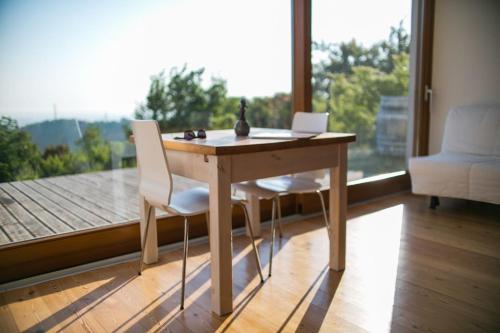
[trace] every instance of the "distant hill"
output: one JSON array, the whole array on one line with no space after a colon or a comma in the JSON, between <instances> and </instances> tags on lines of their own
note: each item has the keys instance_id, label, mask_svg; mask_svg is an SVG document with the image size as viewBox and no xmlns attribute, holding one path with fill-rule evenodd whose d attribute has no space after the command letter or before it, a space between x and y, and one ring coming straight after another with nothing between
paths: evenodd
<instances>
[{"instance_id":1,"label":"distant hill","mask_svg":"<svg viewBox=\"0 0 500 333\"><path fill-rule=\"evenodd\" d=\"M127 139L124 132L123 127L129 120L124 119L120 121L105 121L93 122L79 121L75 119L60 119L56 120L50 120L32 124L22 127L22 130L29 132L32 138L33 144L34 142L42 153L49 145L68 145L71 151L76 149L76 143L89 125L96 125L100 130L105 140L110 141L126 141Z\"/></svg>"}]
</instances>

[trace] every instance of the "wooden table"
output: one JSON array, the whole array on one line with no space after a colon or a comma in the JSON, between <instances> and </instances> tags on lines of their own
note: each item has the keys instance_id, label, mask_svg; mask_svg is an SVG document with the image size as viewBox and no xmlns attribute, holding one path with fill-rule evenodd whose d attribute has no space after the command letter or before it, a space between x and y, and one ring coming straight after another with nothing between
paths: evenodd
<instances>
[{"instance_id":1,"label":"wooden table","mask_svg":"<svg viewBox=\"0 0 500 333\"><path fill-rule=\"evenodd\" d=\"M232 286L231 205L231 183L257 179L326 168L330 168L330 181L329 210L332 235L330 240L329 265L332 270L343 270L345 266L347 193L346 189L347 175L347 144L356 140L354 134L336 133L324 133L312 139L304 140L270 140L243 138L236 137L233 130L207 131L207 139L196 139L191 141L173 140L174 134L161 135L166 149L169 167L172 173L209 183L210 196L210 233L209 237L211 256L211 288L212 310L220 316L233 312ZM156 262L158 257L156 220L150 226L145 252L144 262L148 264ZM260 235L259 199L249 196L250 219L256 235ZM141 197L141 234L144 233L148 203ZM252 134L264 129L252 129ZM155 219L155 214L151 214L151 218Z\"/></svg>"}]
</instances>

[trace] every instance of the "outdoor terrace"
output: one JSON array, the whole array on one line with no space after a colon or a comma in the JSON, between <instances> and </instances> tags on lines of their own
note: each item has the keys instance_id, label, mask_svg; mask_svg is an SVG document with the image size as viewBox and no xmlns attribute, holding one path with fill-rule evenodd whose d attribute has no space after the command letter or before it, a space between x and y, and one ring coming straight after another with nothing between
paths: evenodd
<instances>
[{"instance_id":1,"label":"outdoor terrace","mask_svg":"<svg viewBox=\"0 0 500 333\"><path fill-rule=\"evenodd\" d=\"M139 222L138 191L137 186L138 182L136 169L119 169L117 170L47 178L34 180L5 183L0 184L0 245L31 240L43 237L57 236L65 233L82 231L94 228L108 227L118 224ZM180 191L189 187L207 185L182 177L174 176L174 191ZM162 218L169 215L161 211L156 211L157 217Z\"/></svg>"}]
</instances>

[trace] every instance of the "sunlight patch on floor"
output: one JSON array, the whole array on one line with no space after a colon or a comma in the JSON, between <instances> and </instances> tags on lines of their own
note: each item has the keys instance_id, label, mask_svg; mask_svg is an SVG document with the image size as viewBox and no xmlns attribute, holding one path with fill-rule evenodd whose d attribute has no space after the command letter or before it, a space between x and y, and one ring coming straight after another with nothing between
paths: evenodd
<instances>
[{"instance_id":1,"label":"sunlight patch on floor","mask_svg":"<svg viewBox=\"0 0 500 333\"><path fill-rule=\"evenodd\" d=\"M356 227L356 240L348 241L349 247L356 246L356 257L348 261L353 267L348 266L343 279L349 279L350 270L352 269L358 277L358 287L363 291L357 295L355 303L362 308L368 309L358 319L357 324L362 327L377 331L389 331L391 322L398 267L399 252L404 209L404 205L400 204L352 220L352 227ZM332 302L331 307L336 303ZM329 313L335 310L331 309Z\"/></svg>"}]
</instances>

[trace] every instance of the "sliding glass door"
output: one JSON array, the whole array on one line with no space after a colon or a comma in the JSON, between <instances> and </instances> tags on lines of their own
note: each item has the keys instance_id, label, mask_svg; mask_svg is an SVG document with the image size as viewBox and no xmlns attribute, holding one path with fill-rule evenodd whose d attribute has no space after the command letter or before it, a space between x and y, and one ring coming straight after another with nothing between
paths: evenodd
<instances>
[{"instance_id":1,"label":"sliding glass door","mask_svg":"<svg viewBox=\"0 0 500 333\"><path fill-rule=\"evenodd\" d=\"M352 132L357 133L357 142L349 146L349 181L391 173L404 171L406 167L407 134L409 126L409 106L408 93L410 78L409 70L410 54L411 0L400 1L388 0L377 1L361 0L350 1L334 0L312 0L312 58L313 112L330 112L329 131Z\"/></svg>"}]
</instances>

